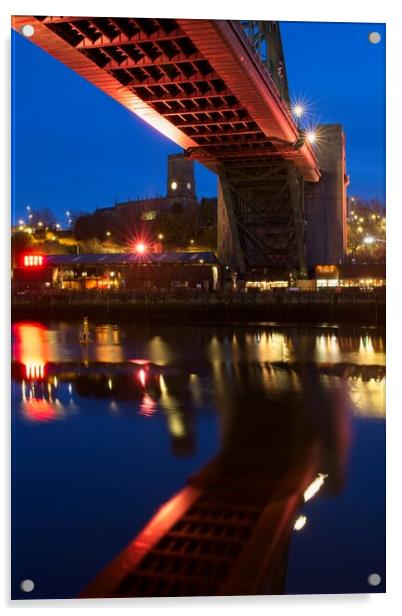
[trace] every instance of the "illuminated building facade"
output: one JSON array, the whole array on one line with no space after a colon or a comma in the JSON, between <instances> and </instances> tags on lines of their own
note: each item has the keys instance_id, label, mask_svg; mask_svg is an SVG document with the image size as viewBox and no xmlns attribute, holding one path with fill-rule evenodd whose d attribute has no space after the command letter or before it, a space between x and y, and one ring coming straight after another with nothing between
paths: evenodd
<instances>
[{"instance_id":1,"label":"illuminated building facade","mask_svg":"<svg viewBox=\"0 0 402 616\"><path fill-rule=\"evenodd\" d=\"M26 264L27 255L23 257L21 265L15 268L13 274L13 283L15 291L28 289L40 291L47 288L76 291L85 290L165 289L176 288L198 289L206 291L219 289L221 282L221 267L213 252L173 253L152 253L145 249L138 253L106 254L29 256Z\"/></svg>"},{"instance_id":2,"label":"illuminated building facade","mask_svg":"<svg viewBox=\"0 0 402 616\"><path fill-rule=\"evenodd\" d=\"M384 264L355 264L351 265L317 265L315 268L316 288L345 287L343 288L352 287L366 288L383 287L386 285L386 269Z\"/></svg>"}]
</instances>

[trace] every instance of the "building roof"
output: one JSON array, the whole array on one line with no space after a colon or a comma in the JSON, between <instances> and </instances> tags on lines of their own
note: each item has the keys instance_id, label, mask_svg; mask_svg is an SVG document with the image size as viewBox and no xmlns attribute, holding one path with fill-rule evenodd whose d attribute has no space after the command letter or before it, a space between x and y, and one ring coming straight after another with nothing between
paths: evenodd
<instances>
[{"instance_id":1,"label":"building roof","mask_svg":"<svg viewBox=\"0 0 402 616\"><path fill-rule=\"evenodd\" d=\"M171 264L175 263L184 264L200 263L201 260L206 264L218 264L219 262L216 256L213 252L162 252L160 253L149 253L140 255L133 253L115 253L68 255L49 255L45 256L45 265L51 266L64 265L114 265L137 264L156 264L167 263Z\"/></svg>"}]
</instances>

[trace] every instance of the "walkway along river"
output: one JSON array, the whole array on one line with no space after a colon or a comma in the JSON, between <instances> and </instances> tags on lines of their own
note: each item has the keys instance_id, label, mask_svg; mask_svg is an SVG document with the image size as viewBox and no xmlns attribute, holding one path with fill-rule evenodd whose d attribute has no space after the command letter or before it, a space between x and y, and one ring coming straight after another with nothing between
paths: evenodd
<instances>
[{"instance_id":1,"label":"walkway along river","mask_svg":"<svg viewBox=\"0 0 402 616\"><path fill-rule=\"evenodd\" d=\"M181 322L224 322L229 323L234 321L296 323L337 323L381 326L385 325L385 289L366 291L355 289L337 293L333 291L307 292L289 292L239 293L228 292L216 293L201 293L179 290L172 292L145 292L141 291L125 292L92 291L84 292L61 292L51 291L39 294L29 293L14 296L12 306L14 319L53 318L63 318L67 312L71 318L80 318L84 315L105 320L116 319L130 321L152 321L157 320L175 323L179 313Z\"/></svg>"}]
</instances>

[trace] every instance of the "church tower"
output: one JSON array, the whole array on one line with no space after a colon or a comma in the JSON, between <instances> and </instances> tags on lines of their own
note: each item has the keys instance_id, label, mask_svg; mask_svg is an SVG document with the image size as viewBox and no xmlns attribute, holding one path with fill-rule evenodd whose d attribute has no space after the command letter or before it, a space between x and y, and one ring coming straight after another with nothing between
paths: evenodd
<instances>
[{"instance_id":1,"label":"church tower","mask_svg":"<svg viewBox=\"0 0 402 616\"><path fill-rule=\"evenodd\" d=\"M167 197L176 200L184 205L189 204L193 204L196 200L194 170L194 161L181 153L181 154L168 155L168 168L167 191Z\"/></svg>"}]
</instances>

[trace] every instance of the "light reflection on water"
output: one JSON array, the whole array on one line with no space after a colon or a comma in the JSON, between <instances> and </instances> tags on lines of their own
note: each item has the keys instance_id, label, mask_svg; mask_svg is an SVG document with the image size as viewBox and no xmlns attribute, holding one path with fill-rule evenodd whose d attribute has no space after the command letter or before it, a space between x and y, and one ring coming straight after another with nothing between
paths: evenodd
<instances>
[{"instance_id":1,"label":"light reflection on water","mask_svg":"<svg viewBox=\"0 0 402 616\"><path fill-rule=\"evenodd\" d=\"M297 368L301 362L314 362L318 369L322 386L331 390L339 386L340 378L345 384L352 412L365 417L381 417L385 415L385 353L383 336L366 333L359 335L341 335L336 331L322 333L282 331L273 331L256 327L253 332L233 332L222 335L205 333L202 359L211 365L211 375L184 372L183 376L191 393L192 405L202 408L204 391L212 387L218 398L225 395L228 380L241 378L241 370L246 362L255 377L272 395L301 390L301 378ZM48 421L69 417L57 395L57 372L60 376L60 387L68 380L70 391L78 370L85 366L105 365L109 371L108 386L112 400L115 392L112 387L113 370L118 370L119 365L129 361L133 363L133 377L139 381L143 388L140 412L148 418L158 410L176 413L181 403L168 390L165 384L158 397L146 391L145 370L137 366L147 362L160 367L181 366L185 361L198 360L196 347L181 345L160 335L148 337L134 331L125 338L126 332L114 325L94 326L93 344L79 345L79 326L60 325L55 329L32 323L19 323L14 326L13 358L24 378L21 384L21 407L29 420ZM113 413L118 409L118 401L114 400ZM55 375L48 375L50 364Z\"/></svg>"},{"instance_id":2,"label":"light reflection on water","mask_svg":"<svg viewBox=\"0 0 402 616\"><path fill-rule=\"evenodd\" d=\"M354 332L332 329L279 328L259 326L196 327L91 325L91 344L79 344L80 324L55 324L15 323L14 328L13 360L16 464L18 468L32 465L50 446L65 452L58 468L61 475L69 476L70 452L74 450L76 474L84 468L91 478L99 474L100 491L108 493L117 482L120 498L118 528L109 531L110 550L107 557L94 540L91 553L93 574L135 534L158 506L184 484L187 476L206 464L220 450L232 450L247 437L258 448L264 444L258 431L269 429L275 447L275 431L297 461L303 437L311 432L320 436L323 446L318 471L328 479L322 491L333 495L342 493L348 473L348 452L355 423L363 420L371 425L385 418L385 349L383 336L373 330ZM43 501L52 498L56 480L45 463L36 468L36 489ZM108 476L104 477L96 461L101 453L90 449L99 429L108 452ZM70 597L83 586L82 576L90 574L77 567L66 592ZM132 470L127 477L121 467L120 444L131 440L137 442L123 462ZM298 536L307 535L314 522L310 513L295 523ZM21 510L19 514L20 542L31 541L30 526ZM126 498L133 486L143 495L140 506L133 504L125 517ZM26 478L17 484L17 493L28 509L26 499L33 496ZM39 514L45 517L48 533L57 526L45 507ZM272 413L269 421L256 415L254 424L247 423L247 413L257 411L262 415ZM56 581L50 577L48 596L57 596ZM47 441L40 440L35 424L41 431L52 428ZM153 481L153 494L145 495L147 481ZM86 502L87 485L76 497ZM274 468L274 457L266 462ZM237 422L239 408L244 416ZM90 544L92 528L87 537Z\"/></svg>"}]
</instances>

